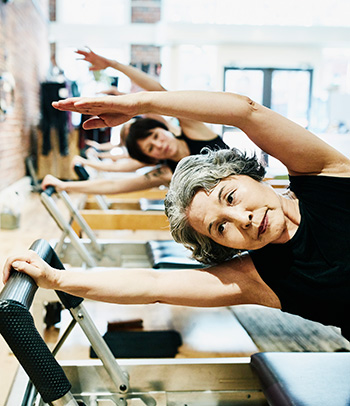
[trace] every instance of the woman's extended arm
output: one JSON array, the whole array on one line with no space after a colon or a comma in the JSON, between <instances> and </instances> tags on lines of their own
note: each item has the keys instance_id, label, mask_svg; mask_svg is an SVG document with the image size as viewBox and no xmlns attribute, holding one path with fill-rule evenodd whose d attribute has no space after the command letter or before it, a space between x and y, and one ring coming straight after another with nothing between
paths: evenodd
<instances>
[{"instance_id":1,"label":"woman's extended arm","mask_svg":"<svg viewBox=\"0 0 350 406\"><path fill-rule=\"evenodd\" d=\"M140 70L129 65L125 65L115 60L109 59L101 56L95 53L89 48L89 51L77 50L76 53L83 56L83 59L91 64L89 70L93 71L105 69L109 67L113 68L121 72L127 76L130 80L143 89L149 91L163 91L165 90L161 84L156 80L152 77L146 73Z\"/></svg>"},{"instance_id":2,"label":"woman's extended arm","mask_svg":"<svg viewBox=\"0 0 350 406\"><path fill-rule=\"evenodd\" d=\"M81 181L62 181L51 175L46 175L42 183L42 187L44 190L49 186L54 186L57 191L62 191L93 194L114 194L123 193L142 190L163 185L168 185L171 179L172 174L170 169L166 166L158 167L142 175L135 175L135 177L131 177L115 179L100 179Z\"/></svg>"},{"instance_id":3,"label":"woman's extended arm","mask_svg":"<svg viewBox=\"0 0 350 406\"><path fill-rule=\"evenodd\" d=\"M125 74L130 80L143 89L149 91L166 91L166 89L155 79L150 75L137 68L133 67L130 65L125 65L114 60L103 57L95 53L90 48L89 51L77 50L76 53L83 56L86 61L90 62L90 70L99 70L111 67ZM185 133L189 138L205 140L214 139L217 135L211 129L201 122L198 122L194 120L189 120L184 117L180 121L180 125ZM149 113L146 117L154 118L165 123L167 125L169 125L166 120L162 118L160 114L156 113ZM118 96L123 94L118 92Z\"/></svg>"},{"instance_id":4,"label":"woman's extended arm","mask_svg":"<svg viewBox=\"0 0 350 406\"><path fill-rule=\"evenodd\" d=\"M173 92L143 92L118 97L114 100L109 97L88 99L84 98L68 99L53 103L53 106L62 110L70 110L98 116L87 121L84 126L88 128L94 128L117 125L136 115L150 112L205 122L236 126L246 133L251 140L264 151L280 160L288 169L291 174L325 174L343 176L349 176L350 170L350 164L348 159L309 131L295 123L273 111L256 103L247 97L231 93L199 91L175 91Z\"/></svg>"},{"instance_id":5,"label":"woman's extended arm","mask_svg":"<svg viewBox=\"0 0 350 406\"><path fill-rule=\"evenodd\" d=\"M179 270L165 271L146 269L115 269L99 271L81 271L57 270L48 265L34 251L29 251L21 255L13 256L6 261L3 274L3 280L5 284L11 271L11 266L18 271L29 274L41 288L58 290L89 299L120 304L146 304L159 302L163 303L190 306L209 307L226 306L251 303L274 307L281 307L277 297L258 275L248 255L243 258L237 258L221 265L202 270Z\"/></svg>"},{"instance_id":6,"label":"woman's extended arm","mask_svg":"<svg viewBox=\"0 0 350 406\"><path fill-rule=\"evenodd\" d=\"M89 166L95 169L100 171L115 172L133 172L147 165L131 158L123 158L118 160L114 162L109 162L87 159L79 156L75 156L72 161L73 166L77 163L79 163L84 166Z\"/></svg>"},{"instance_id":7,"label":"woman's extended arm","mask_svg":"<svg viewBox=\"0 0 350 406\"><path fill-rule=\"evenodd\" d=\"M86 139L85 142L85 144L97 150L104 151L109 151L114 148L115 148L115 144L114 146L111 142L99 143L97 142L92 140Z\"/></svg>"}]
</instances>

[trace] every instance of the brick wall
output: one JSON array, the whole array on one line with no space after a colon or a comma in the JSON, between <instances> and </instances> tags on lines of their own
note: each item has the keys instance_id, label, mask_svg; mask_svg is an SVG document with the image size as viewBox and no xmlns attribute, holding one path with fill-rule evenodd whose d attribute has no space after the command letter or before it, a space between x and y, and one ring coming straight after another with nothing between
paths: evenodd
<instances>
[{"instance_id":1,"label":"brick wall","mask_svg":"<svg viewBox=\"0 0 350 406\"><path fill-rule=\"evenodd\" d=\"M161 48L153 45L143 45L133 44L131 47L131 64L134 66L155 77L159 77L161 68L160 55ZM132 23L154 24L160 21L161 17L161 0L131 0L131 19ZM132 91L140 90L137 86L133 86Z\"/></svg>"},{"instance_id":2,"label":"brick wall","mask_svg":"<svg viewBox=\"0 0 350 406\"><path fill-rule=\"evenodd\" d=\"M33 2L29 0L21 0L5 4L0 1L0 76L5 72L10 72L15 80L14 102L13 109L6 115L6 119L0 123L0 191L26 175L25 158L35 149L36 137L36 129L39 123L40 116L39 83L44 80L50 62L48 38L48 0L37 0Z\"/></svg>"},{"instance_id":3,"label":"brick wall","mask_svg":"<svg viewBox=\"0 0 350 406\"><path fill-rule=\"evenodd\" d=\"M131 0L131 19L132 23L147 23L151 24L160 21L161 15L161 0Z\"/></svg>"}]
</instances>

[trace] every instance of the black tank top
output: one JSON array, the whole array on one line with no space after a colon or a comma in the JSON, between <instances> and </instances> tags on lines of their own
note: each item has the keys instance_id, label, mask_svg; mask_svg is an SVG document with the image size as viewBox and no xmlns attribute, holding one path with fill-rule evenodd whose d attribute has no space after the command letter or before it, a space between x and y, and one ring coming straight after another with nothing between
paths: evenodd
<instances>
[{"instance_id":1,"label":"black tank top","mask_svg":"<svg viewBox=\"0 0 350 406\"><path fill-rule=\"evenodd\" d=\"M221 137L219 136L210 140L194 140L189 138L182 132L178 139L185 141L190 151L190 155L195 155L200 154L201 150L206 147L210 148L212 150L229 149L229 145L225 144ZM173 173L174 172L178 163L174 161L170 160L166 160L164 163L169 166Z\"/></svg>"},{"instance_id":2,"label":"black tank top","mask_svg":"<svg viewBox=\"0 0 350 406\"><path fill-rule=\"evenodd\" d=\"M250 251L251 257L258 272L265 282L270 286L280 299L283 311L290 312L315 321L340 327L344 336L350 339L350 178L342 178L322 176L290 176L291 188L299 200L301 222L296 233L291 240L284 244L270 244L258 250Z\"/></svg>"}]
</instances>

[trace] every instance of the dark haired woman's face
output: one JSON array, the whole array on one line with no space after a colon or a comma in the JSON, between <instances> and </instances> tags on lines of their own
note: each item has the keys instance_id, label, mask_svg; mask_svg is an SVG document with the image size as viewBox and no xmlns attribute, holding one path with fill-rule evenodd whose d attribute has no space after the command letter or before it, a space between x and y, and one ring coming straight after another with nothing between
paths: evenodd
<instances>
[{"instance_id":1,"label":"dark haired woman's face","mask_svg":"<svg viewBox=\"0 0 350 406\"><path fill-rule=\"evenodd\" d=\"M162 128L157 127L150 131L150 135L143 139L138 140L137 142L143 153L148 156L157 160L170 159L176 155L177 149L177 143L175 138L171 132L166 130Z\"/></svg>"},{"instance_id":2,"label":"dark haired woman's face","mask_svg":"<svg viewBox=\"0 0 350 406\"><path fill-rule=\"evenodd\" d=\"M284 242L286 230L286 221L281 201L279 197L271 187L244 175L236 175L224 179L209 193L203 190L197 192L192 201L187 213L189 223L199 233L205 235L221 245L243 250L258 249L269 243L275 243Z\"/></svg>"}]
</instances>

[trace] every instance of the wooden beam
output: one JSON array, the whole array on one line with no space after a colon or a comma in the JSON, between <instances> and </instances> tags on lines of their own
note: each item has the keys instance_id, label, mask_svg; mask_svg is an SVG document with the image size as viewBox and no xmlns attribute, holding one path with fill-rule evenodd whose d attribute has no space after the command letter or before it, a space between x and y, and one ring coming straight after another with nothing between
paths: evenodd
<instances>
[{"instance_id":1,"label":"wooden beam","mask_svg":"<svg viewBox=\"0 0 350 406\"><path fill-rule=\"evenodd\" d=\"M105 195L105 197L108 201L112 201L114 199L138 199L142 198L153 199L164 199L165 196L168 190L167 189L151 188L152 189L147 189L145 190L125 193L113 194L109 195ZM89 199L94 199L94 197L89 195Z\"/></svg>"},{"instance_id":2,"label":"wooden beam","mask_svg":"<svg viewBox=\"0 0 350 406\"><path fill-rule=\"evenodd\" d=\"M123 198L125 199L116 199L112 201L108 202L110 203L109 209L112 210L140 210L140 203L139 199L129 199ZM92 199L88 199L85 203L85 205L80 209L87 210L95 210L99 209L99 205L96 201Z\"/></svg>"},{"instance_id":3,"label":"wooden beam","mask_svg":"<svg viewBox=\"0 0 350 406\"><path fill-rule=\"evenodd\" d=\"M93 230L160 230L165 231L169 230L169 225L168 220L163 211L158 212L154 211L124 210L109 210L108 212L100 210L81 210L80 213ZM72 226L79 236L80 234L80 227L74 221Z\"/></svg>"}]
</instances>

